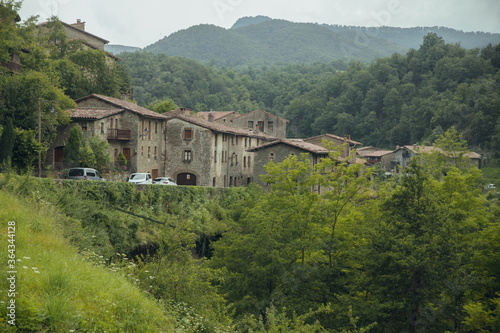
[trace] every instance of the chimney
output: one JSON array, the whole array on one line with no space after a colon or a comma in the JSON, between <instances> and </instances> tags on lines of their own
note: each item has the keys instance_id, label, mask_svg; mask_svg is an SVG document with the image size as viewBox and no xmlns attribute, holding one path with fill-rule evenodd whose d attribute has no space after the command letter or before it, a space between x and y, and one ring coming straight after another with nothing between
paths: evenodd
<instances>
[{"instance_id":1,"label":"chimney","mask_svg":"<svg viewBox=\"0 0 500 333\"><path fill-rule=\"evenodd\" d=\"M85 22L82 22L81 19L77 19L77 22L73 24L71 24L73 27L82 31L85 31Z\"/></svg>"},{"instance_id":2,"label":"chimney","mask_svg":"<svg viewBox=\"0 0 500 333\"><path fill-rule=\"evenodd\" d=\"M214 117L213 112L210 112L208 115L208 121L210 122L214 122Z\"/></svg>"}]
</instances>

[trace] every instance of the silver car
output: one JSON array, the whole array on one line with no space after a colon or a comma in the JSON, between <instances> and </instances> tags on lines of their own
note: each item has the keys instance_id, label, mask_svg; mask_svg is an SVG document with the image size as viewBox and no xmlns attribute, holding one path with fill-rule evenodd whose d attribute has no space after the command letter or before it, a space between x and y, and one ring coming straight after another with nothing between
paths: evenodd
<instances>
[{"instance_id":1,"label":"silver car","mask_svg":"<svg viewBox=\"0 0 500 333\"><path fill-rule=\"evenodd\" d=\"M79 180L90 180L105 181L105 179L100 175L98 171L92 168L76 167L75 168L71 168L68 170L67 177L68 179Z\"/></svg>"},{"instance_id":2,"label":"silver car","mask_svg":"<svg viewBox=\"0 0 500 333\"><path fill-rule=\"evenodd\" d=\"M175 181L172 178L168 177L158 177L153 180L153 184L166 185L177 185Z\"/></svg>"},{"instance_id":3,"label":"silver car","mask_svg":"<svg viewBox=\"0 0 500 333\"><path fill-rule=\"evenodd\" d=\"M132 173L129 177L128 182L129 182L137 184L152 184L152 177L150 173Z\"/></svg>"}]
</instances>

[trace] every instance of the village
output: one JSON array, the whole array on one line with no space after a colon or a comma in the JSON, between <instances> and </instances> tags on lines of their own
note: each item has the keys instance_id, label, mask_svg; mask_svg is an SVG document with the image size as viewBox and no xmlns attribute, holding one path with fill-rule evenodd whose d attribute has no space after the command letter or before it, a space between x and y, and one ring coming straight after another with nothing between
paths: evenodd
<instances>
[{"instance_id":1,"label":"village","mask_svg":"<svg viewBox=\"0 0 500 333\"><path fill-rule=\"evenodd\" d=\"M259 176L265 173L264 166L270 161L281 162L289 156L307 154L311 164L316 165L319 160L328 156L329 152L326 146L331 144L335 146L344 145L341 157L352 163L371 165L379 163L388 174L398 173L406 166L412 157L433 148L414 145L398 147L394 150L383 150L372 147L363 147L362 143L350 138L329 134L300 139L287 138L288 120L262 110L241 114L236 111L210 111L193 113L187 108L180 108L163 113L158 113L137 105L130 94L123 94L121 98L92 94L75 100L77 108L70 111L71 123L58 130L57 136L47 153L44 166L57 172L66 168L63 161L64 149L71 127L78 125L87 139L96 136L109 143L112 160L115 165L121 153L127 161L127 168L121 178L126 179L128 174L142 172L151 174L153 179L157 177L171 177L180 185L190 185L220 187L245 186L253 182L262 183ZM86 47L104 50L104 46L108 41L85 31L85 22L79 20L72 24L62 23L68 38L82 41ZM481 155L472 152L467 155L477 166L481 166ZM113 65L119 58L107 52L109 65ZM43 30L43 23L38 27Z\"/></svg>"}]
</instances>

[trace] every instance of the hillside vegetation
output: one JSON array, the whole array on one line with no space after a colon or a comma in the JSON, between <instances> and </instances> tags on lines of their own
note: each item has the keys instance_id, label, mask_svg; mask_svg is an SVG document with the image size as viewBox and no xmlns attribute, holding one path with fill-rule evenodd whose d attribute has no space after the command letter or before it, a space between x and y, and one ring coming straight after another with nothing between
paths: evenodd
<instances>
[{"instance_id":1,"label":"hillside vegetation","mask_svg":"<svg viewBox=\"0 0 500 333\"><path fill-rule=\"evenodd\" d=\"M339 150L334 150L331 157L312 167L306 157L292 156L281 163L268 163L263 179L270 188L212 188L173 186L137 186L127 183L53 180L6 174L0 174L0 215L3 237L7 237L7 221L16 221L16 329L8 324L7 309L2 305L0 312L0 330L16 332L94 331L125 332L383 332L417 331L419 327L433 327L442 332L497 331L500 327L499 259L500 224L499 191L492 189L484 190L485 181L478 170L459 155L452 161L437 153L415 158L399 179L385 180L383 173L338 161ZM437 140L436 147L466 153L466 144L452 128ZM2 304L10 303L9 282L3 269L0 296ZM7 262L8 246L0 248L1 257ZM321 194L310 189L319 187L332 189Z\"/></svg>"},{"instance_id":2,"label":"hillside vegetation","mask_svg":"<svg viewBox=\"0 0 500 333\"><path fill-rule=\"evenodd\" d=\"M170 56L181 56L207 64L214 64L218 66L245 66L280 65L353 60L368 63L376 58L389 56L394 53L404 53L413 48L419 48L425 35L432 33L438 34L448 43L458 43L466 49L482 48L490 44L500 44L500 34L477 32L465 32L443 27L425 27L403 28L380 26L382 27L363 27L305 23L298 23L261 16L245 17L238 20L230 30L212 25L198 25L174 33L142 49L155 54L164 53Z\"/></svg>"},{"instance_id":3,"label":"hillside vegetation","mask_svg":"<svg viewBox=\"0 0 500 333\"><path fill-rule=\"evenodd\" d=\"M490 45L480 50L468 50L456 44L448 44L437 34L427 34L419 49L413 49L402 55L394 54L390 57L380 58L367 65L357 62L347 65L341 62L317 63L306 65L271 66L238 68L218 68L182 58L150 53L123 53L122 58L131 75L136 99L141 104L146 105L157 100L171 99L178 105L190 108L194 111L219 110L234 110L245 113L261 108L290 120L290 137L304 137L327 133L351 137L368 145L383 147L427 142L431 143L451 126L455 126L475 149L500 150L499 122L500 98L500 45Z\"/></svg>"}]
</instances>

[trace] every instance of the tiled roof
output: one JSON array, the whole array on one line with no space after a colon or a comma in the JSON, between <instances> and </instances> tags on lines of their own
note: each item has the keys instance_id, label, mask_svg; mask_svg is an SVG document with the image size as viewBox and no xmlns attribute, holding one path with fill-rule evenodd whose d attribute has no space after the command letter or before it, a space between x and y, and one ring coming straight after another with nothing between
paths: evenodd
<instances>
[{"instance_id":1,"label":"tiled roof","mask_svg":"<svg viewBox=\"0 0 500 333\"><path fill-rule=\"evenodd\" d=\"M248 149L249 152L253 152L273 146L279 144L283 144L295 147L315 154L328 154L328 150L326 148L306 142L301 139L281 139L272 142Z\"/></svg>"},{"instance_id":2,"label":"tiled roof","mask_svg":"<svg viewBox=\"0 0 500 333\"><path fill-rule=\"evenodd\" d=\"M425 146L411 145L407 145L394 150L396 151L405 148L409 150L410 150L416 154L425 153L431 153L435 151L437 151L445 155L448 154L452 155L456 152L447 152L440 148L433 146ZM473 159L480 159L481 155L475 152L470 151L464 154L463 156Z\"/></svg>"},{"instance_id":3,"label":"tiled roof","mask_svg":"<svg viewBox=\"0 0 500 333\"><path fill-rule=\"evenodd\" d=\"M203 111L196 113L195 116L208 120L208 117L211 113L214 117L214 120L217 120L221 118L226 117L232 114L235 114L239 116L239 113L235 111Z\"/></svg>"},{"instance_id":4,"label":"tiled roof","mask_svg":"<svg viewBox=\"0 0 500 333\"><path fill-rule=\"evenodd\" d=\"M241 115L238 116L232 119L232 120L235 119L242 117L247 116L253 113L262 112L274 117L279 118L287 122L287 123L290 122L290 121L286 119L275 115L270 113L263 110L257 110Z\"/></svg>"},{"instance_id":5,"label":"tiled roof","mask_svg":"<svg viewBox=\"0 0 500 333\"><path fill-rule=\"evenodd\" d=\"M373 149L357 150L358 155L361 157L380 157L388 154L393 153L393 151L385 150L380 150L372 148Z\"/></svg>"},{"instance_id":6,"label":"tiled roof","mask_svg":"<svg viewBox=\"0 0 500 333\"><path fill-rule=\"evenodd\" d=\"M338 140L349 142L350 144L361 145L362 145L362 143L346 138L331 134L323 134L321 135L305 139L306 140L316 139L322 137L327 137L332 138Z\"/></svg>"},{"instance_id":7,"label":"tiled roof","mask_svg":"<svg viewBox=\"0 0 500 333\"><path fill-rule=\"evenodd\" d=\"M101 95L97 94L93 94L86 96L79 99L75 100L76 103L87 99L94 98L104 101L116 107L128 110L135 113L143 116L155 118L160 119L169 119L170 117L155 112L130 102L115 98Z\"/></svg>"},{"instance_id":8,"label":"tiled roof","mask_svg":"<svg viewBox=\"0 0 500 333\"><path fill-rule=\"evenodd\" d=\"M221 123L211 122L202 118L194 116L188 116L180 114L174 114L168 119L176 118L199 126L219 132L245 136L259 138L269 140L277 139L275 137L259 131L250 131L244 128L237 128L228 126Z\"/></svg>"},{"instance_id":9,"label":"tiled roof","mask_svg":"<svg viewBox=\"0 0 500 333\"><path fill-rule=\"evenodd\" d=\"M87 32L79 29L70 24L60 21L63 25L70 28L78 31L84 34L91 36L100 40L105 44L108 44L109 42L109 41L105 39ZM45 26L45 25L50 22L45 22L38 24L38 26Z\"/></svg>"},{"instance_id":10,"label":"tiled roof","mask_svg":"<svg viewBox=\"0 0 500 333\"><path fill-rule=\"evenodd\" d=\"M96 120L104 118L120 113L124 111L124 109L115 109L93 108L88 108L84 107L82 108L78 108L71 112L70 117L74 119L96 119Z\"/></svg>"}]
</instances>

